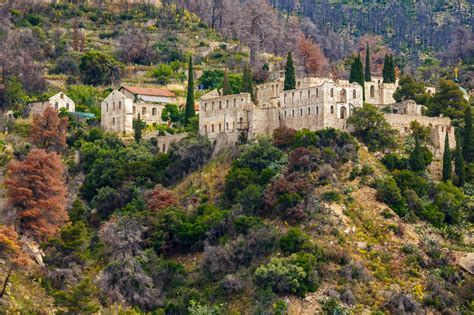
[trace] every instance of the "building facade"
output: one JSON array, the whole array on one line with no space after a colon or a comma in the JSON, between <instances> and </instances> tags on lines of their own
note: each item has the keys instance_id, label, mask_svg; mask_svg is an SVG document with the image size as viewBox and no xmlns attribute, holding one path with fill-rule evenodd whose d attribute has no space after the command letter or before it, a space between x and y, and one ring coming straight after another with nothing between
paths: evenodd
<instances>
[{"instance_id":1,"label":"building facade","mask_svg":"<svg viewBox=\"0 0 474 315\"><path fill-rule=\"evenodd\" d=\"M223 147L235 144L242 135L250 139L263 135L271 135L275 129L284 126L295 129L302 129L317 130L329 127L347 130L347 119L355 108L362 107L363 103L362 89L360 85L341 80L336 83L331 79L309 78L297 79L296 89L283 91L283 80L278 80L273 82L257 85L255 92L255 103L249 93L224 96L216 96L215 92L203 96L200 101L199 120L199 132L215 141L217 147Z\"/></svg>"},{"instance_id":2,"label":"building facade","mask_svg":"<svg viewBox=\"0 0 474 315\"><path fill-rule=\"evenodd\" d=\"M161 116L166 103L176 103L176 97L174 93L170 91L161 89L123 86L119 90L114 90L101 102L101 124L102 128L109 132L126 133L131 133L133 130L133 122L140 114L140 119L148 124L159 123L163 122Z\"/></svg>"},{"instance_id":3,"label":"building facade","mask_svg":"<svg viewBox=\"0 0 474 315\"><path fill-rule=\"evenodd\" d=\"M30 115L40 114L41 115L48 106L54 107L58 111L63 108L70 112L75 112L75 102L62 92L59 92L46 100L33 102L28 103L27 105Z\"/></svg>"}]
</instances>

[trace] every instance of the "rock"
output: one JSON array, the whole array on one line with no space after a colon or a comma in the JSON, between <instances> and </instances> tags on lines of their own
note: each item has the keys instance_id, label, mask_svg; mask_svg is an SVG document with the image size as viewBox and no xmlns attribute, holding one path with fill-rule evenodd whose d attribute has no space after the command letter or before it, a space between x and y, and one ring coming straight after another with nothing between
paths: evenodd
<instances>
[{"instance_id":1,"label":"rock","mask_svg":"<svg viewBox=\"0 0 474 315\"><path fill-rule=\"evenodd\" d=\"M473 274L474 276L474 253L468 253L468 254L460 259L458 263L460 267L471 274Z\"/></svg>"},{"instance_id":2,"label":"rock","mask_svg":"<svg viewBox=\"0 0 474 315\"><path fill-rule=\"evenodd\" d=\"M39 266L44 267L45 267L43 260L44 253L42 251L37 243L26 238L21 238L22 247L23 251L31 257Z\"/></svg>"}]
</instances>

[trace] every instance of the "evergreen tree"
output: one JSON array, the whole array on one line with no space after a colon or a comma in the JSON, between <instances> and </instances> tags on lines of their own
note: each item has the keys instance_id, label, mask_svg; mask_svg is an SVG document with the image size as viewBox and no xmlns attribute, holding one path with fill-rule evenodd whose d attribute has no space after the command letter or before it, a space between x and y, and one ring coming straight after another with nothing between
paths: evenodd
<instances>
[{"instance_id":1,"label":"evergreen tree","mask_svg":"<svg viewBox=\"0 0 474 315\"><path fill-rule=\"evenodd\" d=\"M384 61L383 74L383 82L386 83L395 83L396 79L394 61L392 56L387 54L385 57Z\"/></svg>"},{"instance_id":2,"label":"evergreen tree","mask_svg":"<svg viewBox=\"0 0 474 315\"><path fill-rule=\"evenodd\" d=\"M393 57L393 55L390 55L390 73L389 71L391 83L395 83L396 81L396 72L395 63Z\"/></svg>"},{"instance_id":3,"label":"evergreen tree","mask_svg":"<svg viewBox=\"0 0 474 315\"><path fill-rule=\"evenodd\" d=\"M351 83L355 82L362 86L362 90L364 91L364 84L365 84L363 67L361 59L360 54L353 60L351 67L350 77L349 82ZM364 94L364 98L365 100L365 96Z\"/></svg>"},{"instance_id":4,"label":"evergreen tree","mask_svg":"<svg viewBox=\"0 0 474 315\"><path fill-rule=\"evenodd\" d=\"M247 64L244 65L241 88L241 92L245 93L249 93L251 96L252 101L255 101L254 96L254 86L253 82L252 73L250 66Z\"/></svg>"},{"instance_id":5,"label":"evergreen tree","mask_svg":"<svg viewBox=\"0 0 474 315\"><path fill-rule=\"evenodd\" d=\"M409 157L409 165L412 171L421 171L425 169L425 162L422 149L421 146L418 136L415 136L415 147L413 151L411 153Z\"/></svg>"},{"instance_id":6,"label":"evergreen tree","mask_svg":"<svg viewBox=\"0 0 474 315\"><path fill-rule=\"evenodd\" d=\"M224 71L223 85L222 92L222 93L224 96L232 94L231 88L229 84L228 78L227 71Z\"/></svg>"},{"instance_id":7,"label":"evergreen tree","mask_svg":"<svg viewBox=\"0 0 474 315\"><path fill-rule=\"evenodd\" d=\"M371 80L371 75L370 58L370 49L368 43L367 44L366 52L365 69L365 80L366 82L370 82Z\"/></svg>"},{"instance_id":8,"label":"evergreen tree","mask_svg":"<svg viewBox=\"0 0 474 315\"><path fill-rule=\"evenodd\" d=\"M285 71L284 90L291 90L296 88L296 82L295 71L293 62L292 58L292 54L290 51L287 56L287 59L285 69Z\"/></svg>"},{"instance_id":9,"label":"evergreen tree","mask_svg":"<svg viewBox=\"0 0 474 315\"><path fill-rule=\"evenodd\" d=\"M195 115L194 102L194 86L193 71L193 67L192 56L190 56L189 59L188 80L188 84L186 102L185 108L184 123L185 127L189 122L190 118L194 117Z\"/></svg>"},{"instance_id":10,"label":"evergreen tree","mask_svg":"<svg viewBox=\"0 0 474 315\"><path fill-rule=\"evenodd\" d=\"M142 130L143 126L141 118L139 112L137 119L136 118L133 122L134 136L134 138L137 143L141 143L140 142L142 138Z\"/></svg>"},{"instance_id":11,"label":"evergreen tree","mask_svg":"<svg viewBox=\"0 0 474 315\"><path fill-rule=\"evenodd\" d=\"M442 177L443 181L447 181L452 179L452 169L451 152L449 144L449 141L448 132L446 132L445 141L444 151L443 156L443 162Z\"/></svg>"},{"instance_id":12,"label":"evergreen tree","mask_svg":"<svg viewBox=\"0 0 474 315\"><path fill-rule=\"evenodd\" d=\"M470 106L468 106L465 110L464 121L465 125L464 129L463 138L462 151L464 159L466 162L470 163L474 162L474 132L472 122L472 114Z\"/></svg>"},{"instance_id":13,"label":"evergreen tree","mask_svg":"<svg viewBox=\"0 0 474 315\"><path fill-rule=\"evenodd\" d=\"M456 182L458 186L463 186L465 183L465 176L466 178L465 170L464 159L463 159L459 134L456 130L456 147L454 161L455 170L456 178Z\"/></svg>"}]
</instances>

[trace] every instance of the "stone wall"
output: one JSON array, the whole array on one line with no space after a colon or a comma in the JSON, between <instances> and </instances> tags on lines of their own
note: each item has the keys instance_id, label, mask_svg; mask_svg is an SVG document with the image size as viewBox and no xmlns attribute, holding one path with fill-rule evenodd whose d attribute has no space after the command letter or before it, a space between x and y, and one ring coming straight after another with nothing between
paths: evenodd
<instances>
[{"instance_id":1,"label":"stone wall","mask_svg":"<svg viewBox=\"0 0 474 315\"><path fill-rule=\"evenodd\" d=\"M178 134L173 134L162 136L160 136L156 137L157 141L157 147L160 152L164 153L168 152L169 149L172 143L177 142L187 137L189 133L180 133Z\"/></svg>"},{"instance_id":2,"label":"stone wall","mask_svg":"<svg viewBox=\"0 0 474 315\"><path fill-rule=\"evenodd\" d=\"M127 97L119 91L113 90L101 103L101 127L105 130L110 132L114 132L121 133L121 132L128 133L133 131L133 100Z\"/></svg>"}]
</instances>

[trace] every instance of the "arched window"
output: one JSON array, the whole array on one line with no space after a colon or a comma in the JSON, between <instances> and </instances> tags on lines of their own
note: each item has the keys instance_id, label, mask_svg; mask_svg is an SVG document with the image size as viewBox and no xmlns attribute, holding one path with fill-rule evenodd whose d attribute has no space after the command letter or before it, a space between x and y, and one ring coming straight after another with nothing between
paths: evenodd
<instances>
[{"instance_id":1,"label":"arched window","mask_svg":"<svg viewBox=\"0 0 474 315\"><path fill-rule=\"evenodd\" d=\"M347 113L346 107L342 106L344 107L341 107L340 112L340 118L342 119L346 119Z\"/></svg>"},{"instance_id":2,"label":"arched window","mask_svg":"<svg viewBox=\"0 0 474 315\"><path fill-rule=\"evenodd\" d=\"M223 102L219 101L219 109L222 109L222 103Z\"/></svg>"},{"instance_id":3,"label":"arched window","mask_svg":"<svg viewBox=\"0 0 474 315\"><path fill-rule=\"evenodd\" d=\"M343 89L340 92L340 102L345 103L347 102L346 91L347 90Z\"/></svg>"},{"instance_id":4,"label":"arched window","mask_svg":"<svg viewBox=\"0 0 474 315\"><path fill-rule=\"evenodd\" d=\"M214 133L214 124L212 124L211 127L211 133Z\"/></svg>"},{"instance_id":5,"label":"arched window","mask_svg":"<svg viewBox=\"0 0 474 315\"><path fill-rule=\"evenodd\" d=\"M316 113L318 116L319 112L319 107L316 107Z\"/></svg>"},{"instance_id":6,"label":"arched window","mask_svg":"<svg viewBox=\"0 0 474 315\"><path fill-rule=\"evenodd\" d=\"M295 112L293 108L292 113L292 117L295 117Z\"/></svg>"},{"instance_id":7,"label":"arched window","mask_svg":"<svg viewBox=\"0 0 474 315\"><path fill-rule=\"evenodd\" d=\"M219 132L222 132L222 127L220 122L219 125Z\"/></svg>"},{"instance_id":8,"label":"arched window","mask_svg":"<svg viewBox=\"0 0 474 315\"><path fill-rule=\"evenodd\" d=\"M112 121L113 126L115 126L115 118L113 118Z\"/></svg>"},{"instance_id":9,"label":"arched window","mask_svg":"<svg viewBox=\"0 0 474 315\"><path fill-rule=\"evenodd\" d=\"M204 125L204 133L207 134L207 125Z\"/></svg>"},{"instance_id":10,"label":"arched window","mask_svg":"<svg viewBox=\"0 0 474 315\"><path fill-rule=\"evenodd\" d=\"M375 97L375 87L376 86L372 85L370 87L370 96L371 98Z\"/></svg>"},{"instance_id":11,"label":"arched window","mask_svg":"<svg viewBox=\"0 0 474 315\"><path fill-rule=\"evenodd\" d=\"M229 108L229 100L226 100L226 108Z\"/></svg>"},{"instance_id":12,"label":"arched window","mask_svg":"<svg viewBox=\"0 0 474 315\"><path fill-rule=\"evenodd\" d=\"M302 95L303 93L301 90L300 92L300 101L303 97Z\"/></svg>"},{"instance_id":13,"label":"arched window","mask_svg":"<svg viewBox=\"0 0 474 315\"><path fill-rule=\"evenodd\" d=\"M284 112L284 118L288 117L287 116L287 112L285 110Z\"/></svg>"},{"instance_id":14,"label":"arched window","mask_svg":"<svg viewBox=\"0 0 474 315\"><path fill-rule=\"evenodd\" d=\"M311 108L308 108L307 110L308 114L309 116L311 112Z\"/></svg>"},{"instance_id":15,"label":"arched window","mask_svg":"<svg viewBox=\"0 0 474 315\"><path fill-rule=\"evenodd\" d=\"M300 109L300 116L303 116L303 109Z\"/></svg>"},{"instance_id":16,"label":"arched window","mask_svg":"<svg viewBox=\"0 0 474 315\"><path fill-rule=\"evenodd\" d=\"M113 102L113 110L115 110L115 102Z\"/></svg>"},{"instance_id":17,"label":"arched window","mask_svg":"<svg viewBox=\"0 0 474 315\"><path fill-rule=\"evenodd\" d=\"M294 101L294 98L295 94L296 93L292 92L292 101Z\"/></svg>"},{"instance_id":18,"label":"arched window","mask_svg":"<svg viewBox=\"0 0 474 315\"><path fill-rule=\"evenodd\" d=\"M334 114L334 106L331 106L330 111L331 114Z\"/></svg>"},{"instance_id":19,"label":"arched window","mask_svg":"<svg viewBox=\"0 0 474 315\"><path fill-rule=\"evenodd\" d=\"M357 95L356 90L353 90L353 99L356 99Z\"/></svg>"},{"instance_id":20,"label":"arched window","mask_svg":"<svg viewBox=\"0 0 474 315\"><path fill-rule=\"evenodd\" d=\"M319 90L317 87L316 92L316 97L320 96L319 95Z\"/></svg>"},{"instance_id":21,"label":"arched window","mask_svg":"<svg viewBox=\"0 0 474 315\"><path fill-rule=\"evenodd\" d=\"M230 130L229 129L229 124L230 123L226 122L226 131Z\"/></svg>"},{"instance_id":22,"label":"arched window","mask_svg":"<svg viewBox=\"0 0 474 315\"><path fill-rule=\"evenodd\" d=\"M330 90L330 96L333 97L334 97L334 90L332 87Z\"/></svg>"},{"instance_id":23,"label":"arched window","mask_svg":"<svg viewBox=\"0 0 474 315\"><path fill-rule=\"evenodd\" d=\"M166 144L163 144L162 147L162 152L164 153L166 150Z\"/></svg>"},{"instance_id":24,"label":"arched window","mask_svg":"<svg viewBox=\"0 0 474 315\"><path fill-rule=\"evenodd\" d=\"M207 103L205 103L204 106L204 111L207 111Z\"/></svg>"}]
</instances>

